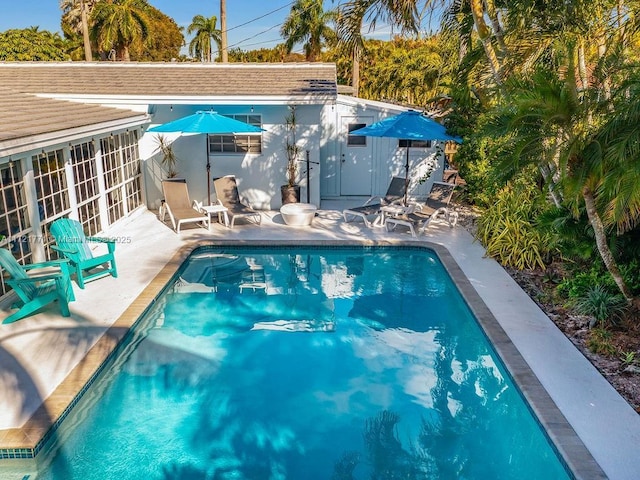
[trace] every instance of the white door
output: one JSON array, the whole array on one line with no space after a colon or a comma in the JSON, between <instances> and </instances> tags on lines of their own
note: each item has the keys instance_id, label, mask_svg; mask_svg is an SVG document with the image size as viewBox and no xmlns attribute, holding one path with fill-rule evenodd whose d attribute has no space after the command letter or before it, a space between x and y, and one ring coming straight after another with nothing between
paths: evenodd
<instances>
[{"instance_id":1,"label":"white door","mask_svg":"<svg viewBox=\"0 0 640 480\"><path fill-rule=\"evenodd\" d=\"M349 135L349 132L365 126L372 123L373 117L349 116L342 116L340 128L341 136L341 145L340 160L341 164L340 175L340 194L344 196L371 196L372 186L372 170L373 166L372 153L372 137Z\"/></svg>"}]
</instances>

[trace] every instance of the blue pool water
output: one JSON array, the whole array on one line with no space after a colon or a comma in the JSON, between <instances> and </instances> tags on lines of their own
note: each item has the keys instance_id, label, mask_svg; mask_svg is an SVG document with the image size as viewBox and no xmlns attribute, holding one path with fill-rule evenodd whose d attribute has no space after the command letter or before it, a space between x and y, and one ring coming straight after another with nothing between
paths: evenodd
<instances>
[{"instance_id":1,"label":"blue pool water","mask_svg":"<svg viewBox=\"0 0 640 480\"><path fill-rule=\"evenodd\" d=\"M355 479L569 479L565 470L434 253L416 249L252 249L199 250L187 263L153 308L141 319L131 343L84 396L58 431L62 446L52 451L37 479L253 479L257 480L304 479L340 480Z\"/></svg>"}]
</instances>

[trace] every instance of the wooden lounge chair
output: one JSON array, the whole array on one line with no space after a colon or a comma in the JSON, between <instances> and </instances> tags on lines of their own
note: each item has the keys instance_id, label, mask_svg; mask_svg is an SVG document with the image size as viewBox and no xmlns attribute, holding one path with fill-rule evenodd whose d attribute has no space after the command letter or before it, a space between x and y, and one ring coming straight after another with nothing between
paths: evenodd
<instances>
[{"instance_id":1,"label":"wooden lounge chair","mask_svg":"<svg viewBox=\"0 0 640 480\"><path fill-rule=\"evenodd\" d=\"M358 218L362 219L367 227L372 228L376 223L369 220L369 216L379 215L381 207L396 204L400 204L404 198L405 188L405 178L401 177L393 177L391 181L384 197L376 196L371 197L361 206L343 210L343 217L345 222L353 221Z\"/></svg>"},{"instance_id":2,"label":"wooden lounge chair","mask_svg":"<svg viewBox=\"0 0 640 480\"><path fill-rule=\"evenodd\" d=\"M439 216L444 215L451 228L457 223L457 212L451 212L449 209L449 204L456 185L443 182L434 182L429 195L425 203L423 204L418 203L408 206L404 213L386 219L385 224L388 231L392 231L399 225L406 226L414 237L419 233L424 233L429 224Z\"/></svg>"},{"instance_id":3,"label":"wooden lounge chair","mask_svg":"<svg viewBox=\"0 0 640 480\"><path fill-rule=\"evenodd\" d=\"M85 282L109 275L117 278L117 273L115 257L115 241L94 237L86 237L81 223L75 220L67 218L61 218L54 221L49 229L56 242L51 248L60 253L64 257L68 259L75 274L75 279L79 287L84 289ZM108 252L95 256L88 243L105 244Z\"/></svg>"},{"instance_id":4,"label":"wooden lounge chair","mask_svg":"<svg viewBox=\"0 0 640 480\"><path fill-rule=\"evenodd\" d=\"M214 187L218 204L227 208L227 213L230 219L230 228L233 228L236 218L247 219L257 224L261 223L261 214L255 210L245 202L243 202L239 194L235 177L231 175L226 176L214 179Z\"/></svg>"},{"instance_id":5,"label":"wooden lounge chair","mask_svg":"<svg viewBox=\"0 0 640 480\"><path fill-rule=\"evenodd\" d=\"M68 302L75 300L75 298L69 276L68 260L64 259L60 260L24 265L20 265L8 249L0 248L0 265L8 277L5 281L19 297L22 305L17 307L18 311L13 313L3 320L3 324L11 323L33 314L38 310L52 302L58 300L62 315L66 317L70 316ZM47 269L40 273L29 273L34 269Z\"/></svg>"},{"instance_id":6,"label":"wooden lounge chair","mask_svg":"<svg viewBox=\"0 0 640 480\"><path fill-rule=\"evenodd\" d=\"M167 213L168 213L174 229L179 234L181 226L186 223L198 223L209 230L210 220L209 214L200 210L198 203L190 201L187 183L184 181L163 181L162 185L164 196L164 202L160 209L159 216L163 222Z\"/></svg>"}]
</instances>

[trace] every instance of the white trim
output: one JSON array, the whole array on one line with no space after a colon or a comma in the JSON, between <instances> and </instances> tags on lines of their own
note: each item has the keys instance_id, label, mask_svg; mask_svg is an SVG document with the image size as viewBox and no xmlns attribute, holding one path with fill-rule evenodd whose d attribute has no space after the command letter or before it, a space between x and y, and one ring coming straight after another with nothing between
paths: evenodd
<instances>
[{"instance_id":1,"label":"white trim","mask_svg":"<svg viewBox=\"0 0 640 480\"><path fill-rule=\"evenodd\" d=\"M365 106L374 107L386 112L396 112L398 113L411 110L411 108L401 106L401 105L392 104L379 101L365 99L339 94L336 99L336 103L344 105L357 107Z\"/></svg>"},{"instance_id":2,"label":"white trim","mask_svg":"<svg viewBox=\"0 0 640 480\"><path fill-rule=\"evenodd\" d=\"M309 105L322 105L335 103L337 95L328 94L311 94L303 96L289 95L160 95L123 95L111 94L107 95L93 94L36 94L37 97L91 104L99 104L104 106L125 105L146 105L150 104L167 105L205 105L209 104L224 105L280 105L284 104Z\"/></svg>"},{"instance_id":3,"label":"white trim","mask_svg":"<svg viewBox=\"0 0 640 480\"><path fill-rule=\"evenodd\" d=\"M295 69L324 68L335 70L335 63L325 62L302 62L280 63L270 63L266 62L260 63L230 63L164 62L91 62L50 62L46 61L36 62L0 62L0 66L30 68L56 68L62 66L66 68L122 68L126 69L135 68L153 68L157 69L168 68L183 69L181 68L202 69L265 69L269 70L276 69L283 69L290 70Z\"/></svg>"}]
</instances>

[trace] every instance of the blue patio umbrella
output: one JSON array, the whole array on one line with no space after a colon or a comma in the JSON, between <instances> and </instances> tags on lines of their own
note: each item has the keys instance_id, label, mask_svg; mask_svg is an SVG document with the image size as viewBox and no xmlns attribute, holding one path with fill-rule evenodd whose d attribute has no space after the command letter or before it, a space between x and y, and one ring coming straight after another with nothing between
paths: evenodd
<instances>
[{"instance_id":1,"label":"blue patio umbrella","mask_svg":"<svg viewBox=\"0 0 640 480\"><path fill-rule=\"evenodd\" d=\"M445 127L437 122L418 111L410 110L374 123L362 128L349 132L349 135L395 138L409 140L419 140L426 141L430 140L441 141L453 141L458 143L462 143L462 139L458 137L448 134ZM405 186L404 203L406 206L409 181L409 145L406 149L405 178Z\"/></svg>"},{"instance_id":2,"label":"blue patio umbrella","mask_svg":"<svg viewBox=\"0 0 640 480\"><path fill-rule=\"evenodd\" d=\"M209 157L209 134L216 134L220 135L225 134L260 133L264 129L219 114L214 111L198 111L191 115L160 125L148 129L148 132L165 133L196 134L207 134L206 149L207 191L207 201L210 202L210 186L211 178L210 171L211 167Z\"/></svg>"}]
</instances>

